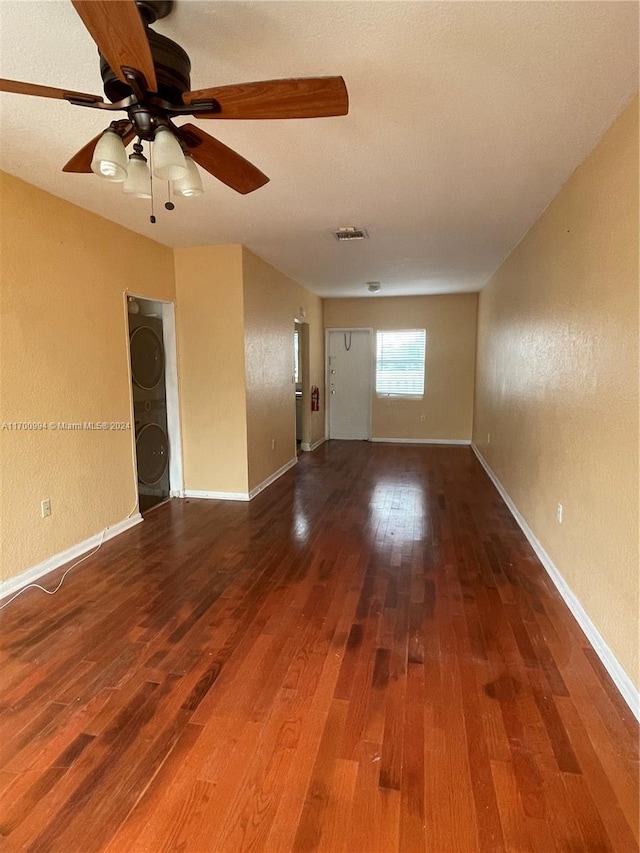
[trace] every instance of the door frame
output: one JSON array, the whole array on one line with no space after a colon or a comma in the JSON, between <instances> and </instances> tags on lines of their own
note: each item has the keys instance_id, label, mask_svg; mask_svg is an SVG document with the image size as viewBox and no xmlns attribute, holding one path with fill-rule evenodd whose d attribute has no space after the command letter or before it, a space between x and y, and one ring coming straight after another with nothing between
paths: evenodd
<instances>
[{"instance_id":1,"label":"door frame","mask_svg":"<svg viewBox=\"0 0 640 853\"><path fill-rule=\"evenodd\" d=\"M330 440L330 410L331 402L330 385L329 342L331 333L336 332L340 333L351 332L367 332L369 337L370 360L368 429L368 436L366 440L371 441L372 435L373 411L373 394L375 370L374 333L373 327L331 327L325 329L325 434Z\"/></svg>"},{"instance_id":2,"label":"door frame","mask_svg":"<svg viewBox=\"0 0 640 853\"><path fill-rule=\"evenodd\" d=\"M310 398L310 363L309 340L309 324L305 319L296 317L294 321L294 333L299 326L299 336L298 340L300 373L302 377L301 388L301 427L302 437L298 449L297 426L297 412L294 420L295 450L307 451L310 447L311 435L311 420L309 408L307 404ZM295 378L293 378L294 387L295 389ZM297 404L297 397L293 400Z\"/></svg>"},{"instance_id":3,"label":"door frame","mask_svg":"<svg viewBox=\"0 0 640 853\"><path fill-rule=\"evenodd\" d=\"M134 424L135 420L131 368L128 301L130 297L136 300L149 301L160 304L162 308L163 344L165 355L165 386L167 413L167 429L169 445L169 497L184 497L183 463L179 392L176 325L175 308L175 301L126 290L123 295L124 300L126 352L129 382L128 386L130 409L133 473L138 499L137 482L137 456Z\"/></svg>"}]
</instances>

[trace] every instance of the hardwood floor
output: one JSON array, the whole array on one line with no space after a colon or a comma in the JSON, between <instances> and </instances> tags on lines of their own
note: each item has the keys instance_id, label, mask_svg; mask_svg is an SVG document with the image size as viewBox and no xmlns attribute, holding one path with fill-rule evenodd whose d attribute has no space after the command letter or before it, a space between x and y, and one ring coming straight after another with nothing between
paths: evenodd
<instances>
[{"instance_id":1,"label":"hardwood floor","mask_svg":"<svg viewBox=\"0 0 640 853\"><path fill-rule=\"evenodd\" d=\"M616 851L638 851L638 726L469 448L331 442L312 454L249 504L190 500L167 503L73 571L53 598L30 590L0 613L2 682L0 705L0 846L3 851L231 853L237 851L356 853L510 851Z\"/></svg>"}]
</instances>

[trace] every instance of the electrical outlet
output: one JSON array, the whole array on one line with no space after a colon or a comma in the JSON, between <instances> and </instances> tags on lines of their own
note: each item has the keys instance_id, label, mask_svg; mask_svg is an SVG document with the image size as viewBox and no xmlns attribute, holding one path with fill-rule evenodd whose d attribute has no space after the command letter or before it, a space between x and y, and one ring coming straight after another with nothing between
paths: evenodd
<instances>
[{"instance_id":1,"label":"electrical outlet","mask_svg":"<svg viewBox=\"0 0 640 853\"><path fill-rule=\"evenodd\" d=\"M41 514L42 518L50 517L51 513L51 504L50 499L45 499L41 501Z\"/></svg>"},{"instance_id":2,"label":"electrical outlet","mask_svg":"<svg viewBox=\"0 0 640 853\"><path fill-rule=\"evenodd\" d=\"M276 440L274 437L271 441L271 449L274 450L276 449Z\"/></svg>"},{"instance_id":3,"label":"electrical outlet","mask_svg":"<svg viewBox=\"0 0 640 853\"><path fill-rule=\"evenodd\" d=\"M420 417L420 421L421 423L425 423L426 422L426 418L425 415L421 415Z\"/></svg>"},{"instance_id":4,"label":"electrical outlet","mask_svg":"<svg viewBox=\"0 0 640 853\"><path fill-rule=\"evenodd\" d=\"M560 502L557 505L557 519L558 523L562 524L563 510L563 506Z\"/></svg>"},{"instance_id":5,"label":"electrical outlet","mask_svg":"<svg viewBox=\"0 0 640 853\"><path fill-rule=\"evenodd\" d=\"M487 444L490 444L491 438L491 434L489 433L487 433Z\"/></svg>"}]
</instances>

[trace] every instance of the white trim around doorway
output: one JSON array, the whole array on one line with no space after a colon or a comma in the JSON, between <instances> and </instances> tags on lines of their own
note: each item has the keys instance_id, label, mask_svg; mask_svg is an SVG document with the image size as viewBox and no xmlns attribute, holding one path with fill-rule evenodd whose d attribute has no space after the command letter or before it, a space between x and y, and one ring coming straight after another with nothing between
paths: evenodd
<instances>
[{"instance_id":1,"label":"white trim around doorway","mask_svg":"<svg viewBox=\"0 0 640 853\"><path fill-rule=\"evenodd\" d=\"M129 392L133 470L134 481L137 489L137 464L134 421L135 423L129 337L128 302L129 297L138 300L159 303L162 307L163 343L165 351L165 382L167 413L167 426L170 462L169 467L170 497L184 497L184 491L181 426L179 399L176 321L174 301L155 297L151 295L124 290L124 298L126 351L129 381Z\"/></svg>"}]
</instances>

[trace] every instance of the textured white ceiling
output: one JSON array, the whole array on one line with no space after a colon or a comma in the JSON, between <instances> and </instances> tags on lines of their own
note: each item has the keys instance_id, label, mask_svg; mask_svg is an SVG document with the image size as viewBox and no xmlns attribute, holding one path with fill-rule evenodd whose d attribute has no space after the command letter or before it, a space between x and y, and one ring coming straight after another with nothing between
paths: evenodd
<instances>
[{"instance_id":1,"label":"textured white ceiling","mask_svg":"<svg viewBox=\"0 0 640 853\"><path fill-rule=\"evenodd\" d=\"M62 174L61 168L71 155L108 123L105 113L50 100L7 94L0 95L1 168L46 190L172 247L241 242L292 277L322 296L366 295L365 281L380 280L383 295L454 292L480 289L638 89L638 6L637 2L380 2L375 1L209 2L177 0L173 13L154 27L184 46L192 60L192 88L283 77L343 74L351 97L348 117L289 121L195 121L201 127L241 153L272 178L270 184L243 197L204 174L205 196L179 203L172 214L157 205L158 224L149 225L147 202L122 196L119 185L109 185L94 176ZM96 48L68 0L0 0L0 73L2 77L102 94ZM370 240L339 245L329 231L344 224L368 228Z\"/></svg>"}]
</instances>

